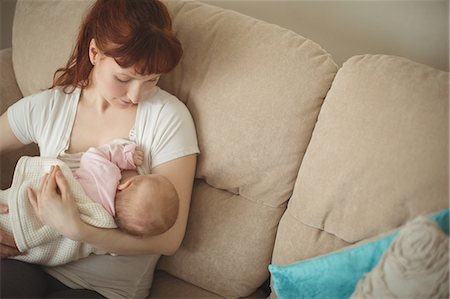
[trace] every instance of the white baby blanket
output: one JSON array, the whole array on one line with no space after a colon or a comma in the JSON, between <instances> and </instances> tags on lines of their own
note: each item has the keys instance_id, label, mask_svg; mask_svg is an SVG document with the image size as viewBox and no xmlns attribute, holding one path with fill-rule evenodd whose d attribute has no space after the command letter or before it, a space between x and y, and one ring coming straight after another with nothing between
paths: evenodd
<instances>
[{"instance_id":1,"label":"white baby blanket","mask_svg":"<svg viewBox=\"0 0 450 299\"><path fill-rule=\"evenodd\" d=\"M30 186L36 190L39 186L42 176L49 172L51 165L59 165L68 182L80 213L81 219L91 225L103 228L115 228L116 225L113 218L101 205L90 200L85 194L81 186L73 176L69 167L60 160L50 158L34 157L22 157L17 163L11 188L0 192L0 202L9 206L9 214L0 216L0 225L2 229L12 233L16 242L18 249L26 254L14 258L23 261L51 266L60 265L84 257L96 251L94 247L88 244L71 240L62 236L56 231L50 227L42 224L36 215L28 198L26 189Z\"/></svg>"}]
</instances>

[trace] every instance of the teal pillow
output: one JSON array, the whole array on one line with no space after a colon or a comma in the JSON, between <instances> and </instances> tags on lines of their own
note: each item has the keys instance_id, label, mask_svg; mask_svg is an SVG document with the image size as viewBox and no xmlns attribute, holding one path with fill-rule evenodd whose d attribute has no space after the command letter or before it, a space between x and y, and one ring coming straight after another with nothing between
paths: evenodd
<instances>
[{"instance_id":1,"label":"teal pillow","mask_svg":"<svg viewBox=\"0 0 450 299\"><path fill-rule=\"evenodd\" d=\"M285 266L269 265L269 270L271 274L273 288L276 294L279 299L304 298L349 298L352 294L358 282L366 272L370 272L375 267L385 251L398 234L398 230L395 232L377 240L337 252ZM448 236L449 230L449 208L434 214L430 218L438 223Z\"/></svg>"}]
</instances>

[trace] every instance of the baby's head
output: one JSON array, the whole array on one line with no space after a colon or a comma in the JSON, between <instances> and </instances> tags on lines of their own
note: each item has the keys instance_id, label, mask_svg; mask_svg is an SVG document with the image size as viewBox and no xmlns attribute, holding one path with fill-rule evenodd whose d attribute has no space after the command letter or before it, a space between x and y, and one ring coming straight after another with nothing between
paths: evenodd
<instances>
[{"instance_id":1,"label":"baby's head","mask_svg":"<svg viewBox=\"0 0 450 299\"><path fill-rule=\"evenodd\" d=\"M139 175L131 178L119 187L122 189L117 191L115 201L115 219L118 227L130 234L139 236L156 235L163 233L173 226L178 216L179 200L178 195L174 187L170 181L162 175L151 174L149 175Z\"/></svg>"}]
</instances>

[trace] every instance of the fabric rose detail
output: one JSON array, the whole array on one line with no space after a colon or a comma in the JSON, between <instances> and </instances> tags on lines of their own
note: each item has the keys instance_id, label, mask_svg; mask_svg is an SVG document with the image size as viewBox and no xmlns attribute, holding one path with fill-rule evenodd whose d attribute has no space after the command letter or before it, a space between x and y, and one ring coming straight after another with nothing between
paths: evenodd
<instances>
[{"instance_id":1,"label":"fabric rose detail","mask_svg":"<svg viewBox=\"0 0 450 299\"><path fill-rule=\"evenodd\" d=\"M398 237L394 240L377 265L372 271L364 276L359 282L351 298L449 298L449 260L448 237L433 220L423 217L419 217L407 224L400 231Z\"/></svg>"}]
</instances>

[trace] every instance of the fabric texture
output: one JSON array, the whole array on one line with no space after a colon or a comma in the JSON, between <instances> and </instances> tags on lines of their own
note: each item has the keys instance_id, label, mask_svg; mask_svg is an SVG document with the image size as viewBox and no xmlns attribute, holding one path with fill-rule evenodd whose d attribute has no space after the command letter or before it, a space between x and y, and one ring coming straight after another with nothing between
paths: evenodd
<instances>
[{"instance_id":1,"label":"fabric texture","mask_svg":"<svg viewBox=\"0 0 450 299\"><path fill-rule=\"evenodd\" d=\"M357 56L348 61L335 79L337 67L328 53L315 43L292 32L233 12L193 1L165 1L173 17L173 23L184 50L184 58L174 71L163 76L158 84L183 101L193 115L202 152L199 157L187 231L182 246L175 255L161 259L159 267L180 280L224 297L243 297L253 292L268 276L267 266L272 259L288 264L306 257L329 252L395 227L421 213L442 208L448 195L447 152L448 74L390 56ZM13 32L13 61L18 83L23 94L27 95L49 87L55 69L66 64L83 13L94 1L22 1L17 2ZM144 285L136 277L151 280L150 271L142 270L148 259L121 257L111 260L106 256L96 256L66 266L48 270L71 286L93 288L88 278L93 273L98 274L102 291L110 297L134 294L134 290L124 290L128 284ZM154 136L152 131L141 131L142 136ZM48 45L57 45L58 51L48 51ZM148 114L146 119L156 119L159 114ZM117 277L117 272L128 273L128 277ZM164 160L157 158L149 167ZM160 114L170 120L170 114ZM141 287L140 296L146 292Z\"/></svg>"},{"instance_id":2,"label":"fabric texture","mask_svg":"<svg viewBox=\"0 0 450 299\"><path fill-rule=\"evenodd\" d=\"M182 61L172 72L161 78L159 85L184 101L191 112L196 124L201 152L198 158L196 177L187 230L182 246L172 257L162 257L158 267L176 277L224 297L244 297L253 293L268 277L267 266L270 262L277 225L291 195L297 173L315 124L320 107L338 68L330 55L317 44L289 30L227 10L194 1L165 1L173 16L174 27L185 51Z\"/></svg>"},{"instance_id":3,"label":"fabric texture","mask_svg":"<svg viewBox=\"0 0 450 299\"><path fill-rule=\"evenodd\" d=\"M129 139L138 144L145 154L144 164L137 171L142 174L150 173L151 168L174 159L199 152L194 124L191 116L185 105L176 98L160 88L156 88L153 94L139 104L134 128L130 133ZM68 95L57 88L28 96L20 100L8 108L8 120L14 133L22 142L27 143L38 141L41 156L53 158L60 157L61 159L70 157L71 165L75 167L80 164L73 157L65 152L69 146L70 135L79 98L79 89ZM153 272L160 255L130 256L118 256L111 259L109 255L91 255L83 259L60 266L46 268L47 272L72 288L85 288L93 290L107 297L123 298L147 297L152 282ZM49 1L49 6L54 7ZM75 157L80 158L80 154Z\"/></svg>"},{"instance_id":4,"label":"fabric texture","mask_svg":"<svg viewBox=\"0 0 450 299\"><path fill-rule=\"evenodd\" d=\"M90 148L81 156L80 166L75 172L75 177L80 184L87 195L90 199L100 204L113 216L115 215L115 198L118 185L122 176L121 171L124 170L136 169L133 159L133 154L136 148L136 144L132 143L113 143L115 142L95 148Z\"/></svg>"},{"instance_id":5,"label":"fabric texture","mask_svg":"<svg viewBox=\"0 0 450 299\"><path fill-rule=\"evenodd\" d=\"M17 84L12 62L12 51L11 47L6 49L0 49L0 93L1 97L0 104L0 114L3 114L7 108L23 96ZM12 179L12 175L14 171L15 165L20 156L25 155L30 156L34 155L38 152L35 146L29 146L19 151L16 151L5 153L0 156L0 190L8 189L11 185Z\"/></svg>"},{"instance_id":6,"label":"fabric texture","mask_svg":"<svg viewBox=\"0 0 450 299\"><path fill-rule=\"evenodd\" d=\"M67 60L70 56L73 44L77 37L78 30L87 9L94 4L95 0L73 1L26 1L18 0L16 6L12 31L12 58L15 76L19 87L24 97L48 88L52 85L54 72L59 68L67 64ZM49 44L57 45L59 51L48 51Z\"/></svg>"},{"instance_id":7,"label":"fabric texture","mask_svg":"<svg viewBox=\"0 0 450 299\"><path fill-rule=\"evenodd\" d=\"M146 298L152 285L153 281L154 270L161 255L118 256L114 256L107 254L103 255L91 255L85 258L61 266L51 267L45 267L45 271L69 287L75 289L88 289L93 290L108 298Z\"/></svg>"},{"instance_id":8,"label":"fabric texture","mask_svg":"<svg viewBox=\"0 0 450 299\"><path fill-rule=\"evenodd\" d=\"M449 73L400 57L384 55L360 55L351 58L340 68L326 97L296 180L296 184L286 212L280 222L275 243L272 262L285 265L337 250L347 245L352 244L398 227L419 215L442 209L448 206L448 149Z\"/></svg>"},{"instance_id":9,"label":"fabric texture","mask_svg":"<svg viewBox=\"0 0 450 299\"><path fill-rule=\"evenodd\" d=\"M272 277L273 288L278 298L348 298L352 295L359 280L363 277L364 273L370 272L379 262L391 244L399 235L399 230L395 230L394 232L380 236L371 241L364 242L339 251L304 261L294 263L286 266L270 265L269 267ZM449 208L430 216L433 221L438 224L441 230L448 230ZM407 233L411 231L407 223L402 229L406 228ZM441 246L442 239L439 239L435 246ZM444 242L446 247L448 242Z\"/></svg>"},{"instance_id":10,"label":"fabric texture","mask_svg":"<svg viewBox=\"0 0 450 299\"><path fill-rule=\"evenodd\" d=\"M2 82L0 85L0 94L2 95L2 99L0 102L0 114L3 114L6 110L7 107L19 99L23 97L18 86L15 78L14 73L12 62L12 51L11 47L6 49L0 49L0 81Z\"/></svg>"},{"instance_id":11,"label":"fabric texture","mask_svg":"<svg viewBox=\"0 0 450 299\"><path fill-rule=\"evenodd\" d=\"M374 269L360 280L351 298L415 298L419 299L426 298L449 298L449 251L448 246L449 240L448 235L443 232L435 222L423 217L419 217L404 227L385 253L380 261Z\"/></svg>"},{"instance_id":12,"label":"fabric texture","mask_svg":"<svg viewBox=\"0 0 450 299\"><path fill-rule=\"evenodd\" d=\"M158 84L184 102L191 112L198 130L199 142L202 152L198 159L196 175L200 189L194 191L191 208L192 214L189 218L188 230L181 249L173 256L164 258L160 265L169 273L183 280L224 296L243 297L254 292L268 277L267 266L270 262L278 222L291 195L300 164L309 142L320 108L337 70L337 66L328 53L315 43L291 31L243 15L195 1L165 1L173 18L175 31L183 46L184 54L181 62L171 73L163 76ZM65 64L85 11L94 1L70 2L17 1L13 31L13 62L18 84L24 96L49 87L55 70ZM166 145L164 137L185 135L184 130L190 131L191 126L182 121L171 127L178 130L173 134L156 135L150 128L154 121L164 125L173 119L172 107L142 117L152 121L137 135L143 138L162 138L147 149L152 155L151 168L168 160L163 153L169 153L168 149L179 147L171 142ZM181 153L170 153L171 158L194 152L199 148L188 149L185 141L181 140L184 145ZM58 46L58 52L47 51L49 44ZM137 140L137 144L151 145L145 140ZM260 138L263 131L265 138Z\"/></svg>"},{"instance_id":13,"label":"fabric texture","mask_svg":"<svg viewBox=\"0 0 450 299\"><path fill-rule=\"evenodd\" d=\"M157 88L152 96L139 104L134 130L130 134L130 140L138 144L143 151L154 159L144 159L144 167L137 167L140 174L150 173L150 169L160 164L186 155L198 153L199 149L197 144L195 128L192 119L185 105L176 98L161 89ZM84 288L94 290L106 297L115 298L142 298L147 296L152 283L153 273L160 255L126 256L91 255L86 258L61 266L45 268L47 272L72 288ZM75 167L80 164L76 160L82 158L75 154L59 153L59 158L70 160L70 164ZM73 111L59 112L70 116Z\"/></svg>"},{"instance_id":14,"label":"fabric texture","mask_svg":"<svg viewBox=\"0 0 450 299\"><path fill-rule=\"evenodd\" d=\"M56 231L50 227L42 224L36 215L28 199L26 191L28 187L39 188L40 182L44 173L48 172L52 165L59 165L68 182L73 194L83 221L91 225L103 228L115 228L116 224L113 219L100 204L92 202L85 194L82 187L74 178L69 168L63 163L56 159L49 159L38 157L22 157L17 164L11 188L0 192L1 202L9 206L9 212L8 217L0 217L2 229L12 232L18 248L22 252L27 254L14 257L19 260L51 266L61 265L87 256L91 253L97 251L91 245L71 240L62 236Z\"/></svg>"},{"instance_id":15,"label":"fabric texture","mask_svg":"<svg viewBox=\"0 0 450 299\"><path fill-rule=\"evenodd\" d=\"M172 95L157 87L147 99L141 101L138 106L135 124L128 137L144 151L145 157L143 165L137 168L140 174L150 173L151 168L182 156L199 153L199 149L197 143L196 132L192 118L185 105ZM38 143L41 157L55 158L69 148L69 143L81 91L78 87L72 94L66 94L59 88L54 88L25 97L8 108L8 121L13 132L23 144Z\"/></svg>"}]
</instances>

